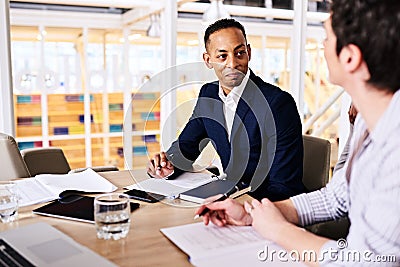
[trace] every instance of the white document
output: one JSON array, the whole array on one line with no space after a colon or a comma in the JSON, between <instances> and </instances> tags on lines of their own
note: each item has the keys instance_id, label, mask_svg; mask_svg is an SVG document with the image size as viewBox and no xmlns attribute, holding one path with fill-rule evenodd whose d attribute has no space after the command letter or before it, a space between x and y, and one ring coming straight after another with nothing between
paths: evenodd
<instances>
[{"instance_id":1,"label":"white document","mask_svg":"<svg viewBox=\"0 0 400 267\"><path fill-rule=\"evenodd\" d=\"M128 189L135 189L152 193L160 194L169 197L177 197L181 193L208 183L214 180L219 179L215 176L208 172L186 172L172 180L169 180L157 178L151 178L147 179L135 184L125 187Z\"/></svg>"},{"instance_id":2,"label":"white document","mask_svg":"<svg viewBox=\"0 0 400 267\"><path fill-rule=\"evenodd\" d=\"M118 188L90 168L82 172L71 174L53 175L55 174L45 174L37 175L33 178L28 178L15 181L17 185L19 196L19 206L26 206L42 202L53 200L58 198L60 193L66 190L77 190L90 193L103 192L113 192Z\"/></svg>"},{"instance_id":3,"label":"white document","mask_svg":"<svg viewBox=\"0 0 400 267\"><path fill-rule=\"evenodd\" d=\"M206 226L202 223L194 223L175 227L159 229L163 234L173 242L190 257L190 262L196 266L282 266L293 266L301 263L296 263L292 261L283 261L278 258L276 253L274 257L269 254L273 251L284 251L283 249L259 235L251 226L233 226L219 227L212 224ZM264 252L268 253L269 258L265 259L266 255Z\"/></svg>"}]
</instances>

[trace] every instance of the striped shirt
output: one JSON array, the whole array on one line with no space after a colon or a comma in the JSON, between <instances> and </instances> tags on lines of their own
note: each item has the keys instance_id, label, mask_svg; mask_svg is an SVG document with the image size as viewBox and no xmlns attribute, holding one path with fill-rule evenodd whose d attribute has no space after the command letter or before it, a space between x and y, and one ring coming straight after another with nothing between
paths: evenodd
<instances>
[{"instance_id":1,"label":"striped shirt","mask_svg":"<svg viewBox=\"0 0 400 267\"><path fill-rule=\"evenodd\" d=\"M347 257L336 259L324 259L321 265L334 266L350 265L355 266L381 265L394 266L400 266L400 89L394 95L387 109L379 120L372 132L368 132L365 122L361 116L357 116L350 148L349 157L342 170L333 175L332 181L325 188L306 194L302 194L291 198L297 210L300 224L304 226L315 223L339 218L348 214L351 224L345 249L339 246L333 241L326 242L320 252L332 249L340 250L340 256L347 255ZM361 259L349 259L349 253L354 252L361 253ZM391 262L383 262L383 258L387 256L395 256L390 258Z\"/></svg>"}]
</instances>

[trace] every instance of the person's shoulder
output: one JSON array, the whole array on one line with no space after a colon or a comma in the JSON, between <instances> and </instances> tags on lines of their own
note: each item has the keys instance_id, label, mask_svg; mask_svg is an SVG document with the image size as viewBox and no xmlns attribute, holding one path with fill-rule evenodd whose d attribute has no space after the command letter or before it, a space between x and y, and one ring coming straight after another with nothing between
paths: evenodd
<instances>
[{"instance_id":1,"label":"person's shoulder","mask_svg":"<svg viewBox=\"0 0 400 267\"><path fill-rule=\"evenodd\" d=\"M205 83L201 88L199 93L199 97L208 97L215 98L217 95L218 97L219 85L218 81L212 81L214 82Z\"/></svg>"},{"instance_id":2,"label":"person's shoulder","mask_svg":"<svg viewBox=\"0 0 400 267\"><path fill-rule=\"evenodd\" d=\"M270 104L282 101L289 101L294 102L294 100L290 93L287 92L283 90L279 87L275 85L265 82L261 77L257 76L253 73L252 72L250 78L259 89Z\"/></svg>"}]
</instances>

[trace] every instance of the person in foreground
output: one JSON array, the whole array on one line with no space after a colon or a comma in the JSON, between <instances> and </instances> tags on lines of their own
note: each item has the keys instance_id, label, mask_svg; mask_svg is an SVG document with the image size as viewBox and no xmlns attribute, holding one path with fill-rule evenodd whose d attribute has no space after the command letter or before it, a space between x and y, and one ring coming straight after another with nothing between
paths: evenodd
<instances>
[{"instance_id":1,"label":"person in foreground","mask_svg":"<svg viewBox=\"0 0 400 267\"><path fill-rule=\"evenodd\" d=\"M197 158L207 143L211 141L221 159L222 167L228 179L244 182L252 186L252 196L259 199L266 197L272 200L281 200L306 191L302 183L303 149L301 126L300 118L294 100L291 95L275 86L266 83L249 69L248 65L251 58L251 48L247 41L244 27L234 19L222 19L214 23L207 28L204 38L206 51L203 55L203 59L207 67L214 70L218 81L203 85L200 91L198 99L192 115L179 137L167 151L155 155L148 166L148 172L151 176L159 178L168 177L172 174L176 177L184 171L190 171L193 163Z\"/></svg>"},{"instance_id":2,"label":"person in foreground","mask_svg":"<svg viewBox=\"0 0 400 267\"><path fill-rule=\"evenodd\" d=\"M356 266L380 265L400 266L400 97L400 69L398 65L400 61L400 36L398 32L400 25L400 2L393 0L332 0L331 16L324 24L326 35L324 51L329 70L331 82L345 88L352 98L354 105L359 112L355 122L349 157L339 175L335 176L328 185L320 190L296 196L284 201L274 202L264 199L260 202L256 200L242 205L231 199L204 205L195 212L199 215L206 206L210 211L202 218L206 225L210 222L220 226L228 224L239 225L252 225L261 235L283 247L288 251L295 250L301 253L307 250L316 252L319 259L302 259L311 265L331 265L338 266L347 265ZM303 230L300 226L336 219L348 215L351 223L346 242L338 243ZM328 257L331 250L337 250L336 257ZM351 257L354 253L361 257Z\"/></svg>"}]
</instances>

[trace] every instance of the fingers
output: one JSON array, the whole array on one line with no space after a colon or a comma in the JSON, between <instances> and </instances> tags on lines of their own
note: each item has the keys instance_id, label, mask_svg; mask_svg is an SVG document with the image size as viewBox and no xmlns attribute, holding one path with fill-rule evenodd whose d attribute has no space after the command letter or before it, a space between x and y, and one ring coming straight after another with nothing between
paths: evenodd
<instances>
[{"instance_id":1,"label":"fingers","mask_svg":"<svg viewBox=\"0 0 400 267\"><path fill-rule=\"evenodd\" d=\"M207 198L203 201L203 205L206 205L211 203L218 199L223 195L221 194L217 194L219 195L215 195Z\"/></svg>"},{"instance_id":2,"label":"fingers","mask_svg":"<svg viewBox=\"0 0 400 267\"><path fill-rule=\"evenodd\" d=\"M155 154L153 158L154 166L156 175L161 176L161 168L160 161L161 163L160 154Z\"/></svg>"},{"instance_id":3,"label":"fingers","mask_svg":"<svg viewBox=\"0 0 400 267\"><path fill-rule=\"evenodd\" d=\"M174 167L170 161L167 161L166 164L166 168L171 169L175 168Z\"/></svg>"},{"instance_id":4,"label":"fingers","mask_svg":"<svg viewBox=\"0 0 400 267\"><path fill-rule=\"evenodd\" d=\"M174 169L174 167L171 162L169 162L166 156L165 152L161 152L154 155L152 159L149 162L147 169L148 174L151 176L157 177L158 178L162 178L167 176L171 174Z\"/></svg>"},{"instance_id":5,"label":"fingers","mask_svg":"<svg viewBox=\"0 0 400 267\"><path fill-rule=\"evenodd\" d=\"M261 202L256 199L253 199L251 203L251 204L253 208L257 208L261 206Z\"/></svg>"},{"instance_id":6,"label":"fingers","mask_svg":"<svg viewBox=\"0 0 400 267\"><path fill-rule=\"evenodd\" d=\"M266 198L263 198L261 201L262 204L266 205L272 203L271 201Z\"/></svg>"},{"instance_id":7,"label":"fingers","mask_svg":"<svg viewBox=\"0 0 400 267\"><path fill-rule=\"evenodd\" d=\"M152 159L148 162L147 167L147 173L152 177L154 177L156 175L154 165L154 160Z\"/></svg>"},{"instance_id":8,"label":"fingers","mask_svg":"<svg viewBox=\"0 0 400 267\"><path fill-rule=\"evenodd\" d=\"M160 161L159 166L164 167L168 166L167 165L168 160L166 156L165 152L161 152L160 155Z\"/></svg>"},{"instance_id":9,"label":"fingers","mask_svg":"<svg viewBox=\"0 0 400 267\"><path fill-rule=\"evenodd\" d=\"M229 207L233 205L233 200L229 198L226 199L222 201L214 201L214 200L219 198L223 195L221 194L214 196L207 199L205 200L211 200L209 201L205 202L205 206L211 210L224 210L229 209Z\"/></svg>"},{"instance_id":10,"label":"fingers","mask_svg":"<svg viewBox=\"0 0 400 267\"><path fill-rule=\"evenodd\" d=\"M226 218L225 220L225 215L224 211L218 210L220 211L213 211L209 213L210 221L214 224L221 227L221 226L225 226L227 223Z\"/></svg>"},{"instance_id":11,"label":"fingers","mask_svg":"<svg viewBox=\"0 0 400 267\"><path fill-rule=\"evenodd\" d=\"M249 203L246 201L244 203L244 207L247 213L251 215L253 208L253 206Z\"/></svg>"}]
</instances>

